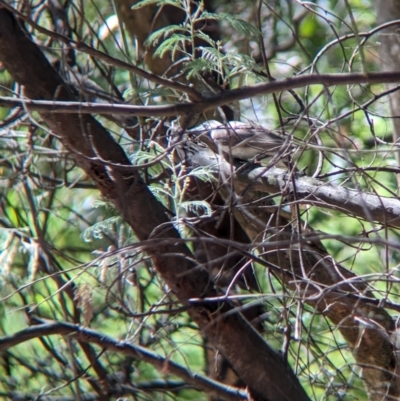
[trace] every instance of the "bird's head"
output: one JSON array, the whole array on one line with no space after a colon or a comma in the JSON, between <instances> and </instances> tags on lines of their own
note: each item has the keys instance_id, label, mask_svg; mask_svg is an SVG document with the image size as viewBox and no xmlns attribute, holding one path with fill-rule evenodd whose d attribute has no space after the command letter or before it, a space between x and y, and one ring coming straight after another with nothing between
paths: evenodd
<instances>
[{"instance_id":1,"label":"bird's head","mask_svg":"<svg viewBox=\"0 0 400 401\"><path fill-rule=\"evenodd\" d=\"M197 134L197 133L202 134L212 130L219 127L220 128L224 126L223 123L220 122L215 120L208 120L197 126L189 130L189 132Z\"/></svg>"},{"instance_id":2,"label":"bird's head","mask_svg":"<svg viewBox=\"0 0 400 401\"><path fill-rule=\"evenodd\" d=\"M215 120L207 120L209 121L205 121L202 125L203 125L205 129L210 130L217 128L221 128L225 125L223 123Z\"/></svg>"}]
</instances>

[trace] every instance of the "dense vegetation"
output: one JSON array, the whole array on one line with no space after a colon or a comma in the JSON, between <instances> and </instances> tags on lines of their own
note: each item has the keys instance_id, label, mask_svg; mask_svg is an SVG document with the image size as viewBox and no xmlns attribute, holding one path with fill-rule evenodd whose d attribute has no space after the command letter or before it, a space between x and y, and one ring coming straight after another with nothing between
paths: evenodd
<instances>
[{"instance_id":1,"label":"dense vegetation","mask_svg":"<svg viewBox=\"0 0 400 401\"><path fill-rule=\"evenodd\" d=\"M400 400L400 382L397 372L397 327L400 247L399 154L400 119L398 33L400 2L348 0L303 2L299 1L90 0L0 1L0 398L20 400L107 400L111 399L186 400ZM272 159L246 163L221 153L208 135L193 136L189 130L208 120L246 122L273 130L287 143Z\"/></svg>"}]
</instances>

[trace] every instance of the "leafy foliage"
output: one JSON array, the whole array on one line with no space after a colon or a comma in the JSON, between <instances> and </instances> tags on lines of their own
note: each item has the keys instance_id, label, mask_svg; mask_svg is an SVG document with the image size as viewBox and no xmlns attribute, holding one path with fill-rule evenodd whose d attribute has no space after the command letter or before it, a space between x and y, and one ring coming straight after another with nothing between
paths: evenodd
<instances>
[{"instance_id":1,"label":"leafy foliage","mask_svg":"<svg viewBox=\"0 0 400 401\"><path fill-rule=\"evenodd\" d=\"M141 0L132 6L131 10L137 10L150 5L154 5L161 6L170 5L178 7L180 7L181 1L177 0Z\"/></svg>"},{"instance_id":2,"label":"leafy foliage","mask_svg":"<svg viewBox=\"0 0 400 401\"><path fill-rule=\"evenodd\" d=\"M230 14L226 13L220 13L216 14L216 13L205 12L202 14L202 18L207 19L214 19L219 21L223 21L229 23L233 28L235 30L239 33L250 39L254 38L254 39L258 40L260 36L260 31L252 24L240 18L238 18Z\"/></svg>"},{"instance_id":3,"label":"leafy foliage","mask_svg":"<svg viewBox=\"0 0 400 401\"><path fill-rule=\"evenodd\" d=\"M332 323L328 313L339 301L328 302L322 311L316 304L336 291L344 298L355 288L351 295L394 315L398 294L399 230L349 213L345 204L328 209L324 203L304 208L295 196L288 198L285 191L248 198L254 191L250 184L239 188L227 173L216 174L219 165L197 166L185 147L185 141L202 142L202 137L189 138L171 128L180 124L186 128L207 119L225 120L230 111L242 119L275 130L294 145L293 166L306 169L306 174L335 185L397 199L397 145L392 141L387 98L383 84L341 87L307 86L267 96L255 96L196 114L158 117L162 108L150 116L99 115L95 116L130 159L132 166L114 164L100 158L90 130L85 131L87 143L94 150L91 158L110 175L125 168L157 198L168 220L145 241L140 242L122 216L144 188L135 185L118 208L100 196L95 184L77 167L73 152L81 156L82 149L67 148L39 113L21 107L1 110L0 133L1 158L0 277L0 330L4 337L37 322L36 318L56 320L86 327L155 352L166 367L160 369L145 361L92 345L90 350L73 336L44 336L5 350L1 357L0 396L31 397L130 397L134 399L208 399L204 388L187 384L169 372L170 362L178 363L195 378L206 374L223 381L220 354L210 357L213 346L205 341L187 309L165 283L148 251L156 245L162 260L172 257L164 253L165 243L183 243L191 253L193 271L206 272L222 303L229 301L251 321L269 345L281 351L309 396L314 400L366 399L361 367L353 350L359 346L350 343L341 330L347 321ZM115 105L128 99L137 106L174 106L194 102L191 91L177 90L178 84L196 90L206 98L227 90L299 75L364 71L381 66L373 36L356 34L349 10L354 12L360 32L376 22L372 2L266 2L221 2L209 8L209 2L142 0L130 7L139 27L151 16L151 32L137 36L133 51L124 42L129 19L104 41L99 40L98 19L114 15L115 9L103 1L64 3L62 20L52 11L50 2L22 10L27 18L58 33L48 37L32 28L32 35L62 76L66 70L85 77L72 89L86 100L88 82L91 102L105 103L96 92L100 86ZM313 275L330 263L342 275L344 266L352 272L342 276L347 287L316 282ZM26 96L0 65L1 95ZM136 68L159 68L156 74L138 74L115 67L120 64L111 58L133 60ZM286 255L270 262L275 238L288 233L292 236L277 246L280 253L291 249L300 262ZM62 35L94 47L90 55L60 41L59 26L66 28ZM307 276L302 250L324 255ZM162 237L171 227L177 228L181 239ZM367 315L360 325L360 340L373 316ZM165 12L167 6L186 15L182 20ZM241 173L249 164L239 162L231 166ZM286 262L293 270L277 274ZM368 283L368 288L358 290L360 282ZM210 159L223 158L210 151ZM304 275L295 274L299 264ZM180 285L188 278L179 275ZM190 307L200 300L190 299ZM228 383L236 387L238 379Z\"/></svg>"}]
</instances>

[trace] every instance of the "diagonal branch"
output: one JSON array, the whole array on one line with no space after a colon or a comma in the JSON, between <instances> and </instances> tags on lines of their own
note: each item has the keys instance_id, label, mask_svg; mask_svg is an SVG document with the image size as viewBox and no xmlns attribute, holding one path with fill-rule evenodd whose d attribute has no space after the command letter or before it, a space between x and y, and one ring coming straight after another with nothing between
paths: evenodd
<instances>
[{"instance_id":1,"label":"diagonal branch","mask_svg":"<svg viewBox=\"0 0 400 401\"><path fill-rule=\"evenodd\" d=\"M187 299L217 295L212 281L206 271L194 268L193 257L185 245L174 241L161 241L165 239L180 239L179 233L175 229L166 214L163 205L159 203L136 171L134 174L113 168L112 164L129 164L129 160L123 150L106 130L91 115L72 115L41 112L42 118L72 154L78 164L91 178L104 196L110 200L120 212L123 218L132 228L139 240L154 238L159 245L148 250L155 267L165 282L182 303L189 306L189 313L213 346L225 356L247 386L252 397L258 400L281 401L297 400L303 401L310 400L293 372L282 359L263 339L240 314L231 312L236 310L228 303L190 305ZM25 95L32 99L76 101L75 97L52 67L39 49L28 36L11 13L0 7L0 57L5 67L15 80L24 86ZM105 167L101 160L109 162L110 166Z\"/></svg>"},{"instance_id":2,"label":"diagonal branch","mask_svg":"<svg viewBox=\"0 0 400 401\"><path fill-rule=\"evenodd\" d=\"M212 166L215 174L223 182L218 188L228 204L233 204L232 213L254 243L267 242L265 248L257 247L265 260L274 267L272 271L281 279L285 286L298 295L318 312L329 318L346 340L359 366L363 368L363 376L367 389L379 399L384 399L386 393L389 397L399 397L400 388L396 380L396 361L393 342L390 337L394 329L394 322L381 303L370 302L374 297L367 282L339 264L327 253L319 240L320 236L308 227L306 233L292 232L292 216L276 216L276 211L263 203L265 192L270 192L288 195L296 185L296 197L311 197L311 202L316 202L321 196L325 197L322 205L327 207L332 196L341 206L346 211L345 199L350 203L349 208L369 220L372 214L386 223L389 219L385 213L391 214L390 206L387 210L379 202L379 197L370 194L366 196L356 191L344 192L347 197L340 202L340 197L335 198L335 192L330 186L307 177L291 177L287 171L275 168L268 169L262 168L237 169L223 160L219 160L213 153L204 149L190 158L191 167ZM275 227L268 224L272 217L277 220ZM398 224L400 219L396 214L391 221ZM381 206L380 213L371 206ZM352 197L356 197L360 205L356 205ZM329 188L325 193L318 186ZM399 206L397 202L396 210L398 214ZM275 250L270 249L276 243ZM302 189L297 193L297 186ZM338 208L333 204L330 208Z\"/></svg>"},{"instance_id":3,"label":"diagonal branch","mask_svg":"<svg viewBox=\"0 0 400 401\"><path fill-rule=\"evenodd\" d=\"M110 65L129 71L150 81L172 89L179 90L190 95L195 100L201 100L201 95L194 89L186 85L164 78L152 73L150 73L134 65L115 58L88 45L80 41L75 41L59 33L47 29L37 24L30 18L25 16L10 5L1 0L0 1L0 7L9 10L13 15L18 16L18 18L24 21L35 29L47 36L57 39L71 47L104 61Z\"/></svg>"},{"instance_id":4,"label":"diagonal branch","mask_svg":"<svg viewBox=\"0 0 400 401\"><path fill-rule=\"evenodd\" d=\"M11 335L0 338L0 352L27 341L37 338L51 335L74 336L78 341L97 345L101 347L148 363L160 370L176 375L199 390L216 395L231 401L244 400L248 399L248 394L242 390L223 385L200 374L191 372L186 368L143 347L134 344L116 340L99 332L76 325L67 323L40 320L40 324L25 329Z\"/></svg>"}]
</instances>

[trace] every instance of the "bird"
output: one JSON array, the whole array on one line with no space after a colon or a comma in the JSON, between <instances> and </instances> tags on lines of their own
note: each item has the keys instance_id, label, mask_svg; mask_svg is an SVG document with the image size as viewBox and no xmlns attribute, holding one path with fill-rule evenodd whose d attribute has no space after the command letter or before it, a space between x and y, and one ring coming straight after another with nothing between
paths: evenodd
<instances>
[{"instance_id":1,"label":"bird","mask_svg":"<svg viewBox=\"0 0 400 401\"><path fill-rule=\"evenodd\" d=\"M210 136L220 152L229 155L233 158L245 161L253 161L267 158L271 159L275 159L280 162L278 167L282 167L282 161L286 168L288 165L287 160L282 160L282 155L287 154L287 150L292 150L292 147L284 137L278 135L270 130L260 126L238 121L230 121L225 124L214 120L209 120L196 127L189 130L190 133L197 135L205 134Z\"/></svg>"}]
</instances>

